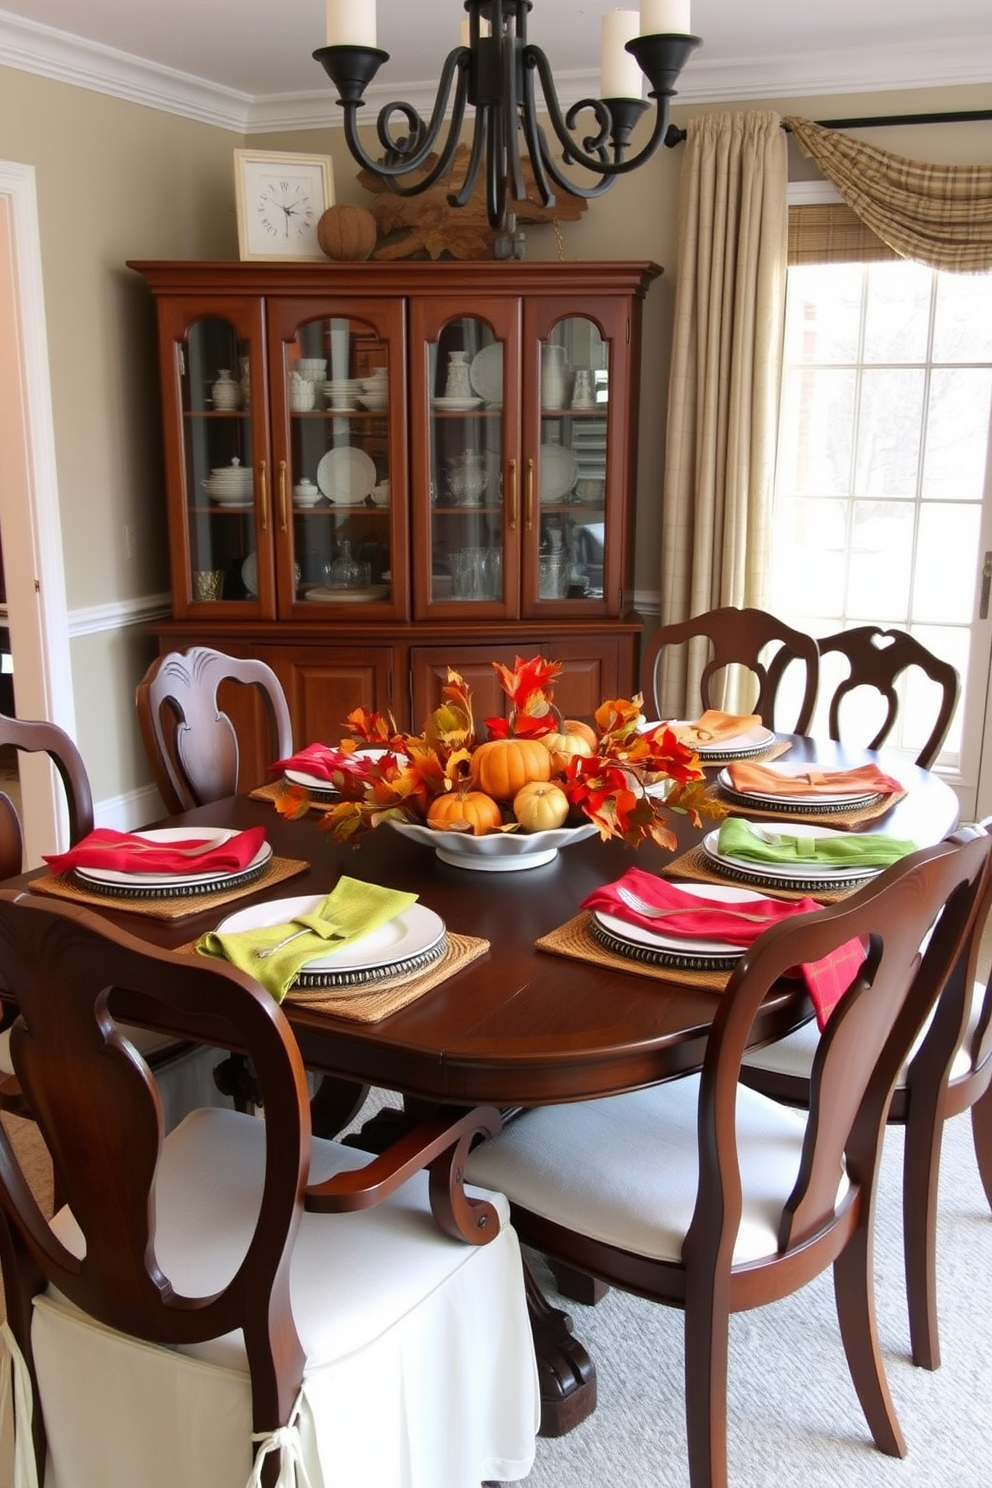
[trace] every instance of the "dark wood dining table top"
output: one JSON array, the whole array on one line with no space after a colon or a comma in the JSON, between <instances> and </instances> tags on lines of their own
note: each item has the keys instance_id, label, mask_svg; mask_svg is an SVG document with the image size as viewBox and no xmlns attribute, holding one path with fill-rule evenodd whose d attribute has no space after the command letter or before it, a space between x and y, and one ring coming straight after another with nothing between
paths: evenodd
<instances>
[{"instance_id":1,"label":"dark wood dining table top","mask_svg":"<svg viewBox=\"0 0 992 1488\"><path fill-rule=\"evenodd\" d=\"M171 923L110 908L100 912L146 941L172 948L187 944L232 912L259 900L330 891L340 873L411 891L442 916L449 930L487 939L490 951L405 1007L376 1023L362 1023L289 1001L284 1005L307 1065L430 1101L511 1106L590 1098L658 1082L698 1067L719 994L639 973L615 970L535 949L535 941L571 919L588 893L634 866L658 872L669 865L674 855L648 844L636 850L592 837L563 849L551 864L522 871L493 873L461 869L441 862L432 851L383 825L354 847L331 842L316 811L297 821L282 819L271 804L244 794L154 823L162 827L193 824L238 828L264 823L275 854L309 862L306 873L238 902ZM955 795L939 776L902 764L892 770L908 789L907 795L875 827L928 846L954 829L959 814ZM811 1011L799 984L785 984L769 1001L756 1036L776 1038ZM822 765L857 764L875 756L843 754L833 745L797 739L788 758L812 758ZM706 820L702 831L680 821L681 847L696 844L713 823Z\"/></svg>"}]
</instances>

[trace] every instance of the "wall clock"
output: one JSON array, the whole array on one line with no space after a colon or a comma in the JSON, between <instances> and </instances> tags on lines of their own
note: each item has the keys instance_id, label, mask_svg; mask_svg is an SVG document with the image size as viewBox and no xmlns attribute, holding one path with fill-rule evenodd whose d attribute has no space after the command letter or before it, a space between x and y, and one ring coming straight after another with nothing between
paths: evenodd
<instances>
[{"instance_id":1,"label":"wall clock","mask_svg":"<svg viewBox=\"0 0 992 1488\"><path fill-rule=\"evenodd\" d=\"M330 157L304 154L236 150L233 156L240 260L321 260L325 257L318 242L317 225L322 215L334 202L332 163Z\"/></svg>"}]
</instances>

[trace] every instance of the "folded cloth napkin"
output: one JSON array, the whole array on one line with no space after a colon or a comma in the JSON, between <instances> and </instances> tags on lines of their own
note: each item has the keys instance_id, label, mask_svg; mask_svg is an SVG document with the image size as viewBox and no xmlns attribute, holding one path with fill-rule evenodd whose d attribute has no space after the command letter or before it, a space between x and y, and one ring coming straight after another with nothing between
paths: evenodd
<instances>
[{"instance_id":1,"label":"folded cloth napkin","mask_svg":"<svg viewBox=\"0 0 992 1488\"><path fill-rule=\"evenodd\" d=\"M673 731L680 741L692 747L711 747L719 743L739 736L762 725L761 715L737 715L709 708L694 722L674 726Z\"/></svg>"},{"instance_id":2,"label":"folded cloth napkin","mask_svg":"<svg viewBox=\"0 0 992 1488\"><path fill-rule=\"evenodd\" d=\"M894 794L903 791L902 784L884 773L874 764L843 770L821 770L812 765L795 772L772 766L738 760L726 766L734 791L782 797L809 796L856 797L871 794Z\"/></svg>"},{"instance_id":3,"label":"folded cloth napkin","mask_svg":"<svg viewBox=\"0 0 992 1488\"><path fill-rule=\"evenodd\" d=\"M368 757L317 743L308 746L289 757L272 763L269 768L271 772L281 774L290 768L318 779L333 782L335 775L344 772L354 774L360 772Z\"/></svg>"},{"instance_id":4,"label":"folded cloth napkin","mask_svg":"<svg viewBox=\"0 0 992 1488\"><path fill-rule=\"evenodd\" d=\"M385 924L416 902L418 895L370 884L343 875L325 899L312 911L281 924L228 933L207 932L194 946L198 953L224 959L253 976L280 1002L304 965L317 958L324 957L351 944ZM270 950L286 941L285 947L262 958L258 953Z\"/></svg>"},{"instance_id":5,"label":"folded cloth napkin","mask_svg":"<svg viewBox=\"0 0 992 1488\"><path fill-rule=\"evenodd\" d=\"M603 911L647 930L685 939L689 950L693 940L717 940L742 947L752 944L765 930L787 918L821 908L811 897L790 901L756 897L738 905L685 892L675 884L633 867L615 882L598 887L581 903L583 909ZM864 958L864 948L858 938L837 947L829 956L798 968L806 983L821 1029ZM619 894L622 887L653 908L679 911L659 919L632 909Z\"/></svg>"},{"instance_id":6,"label":"folded cloth napkin","mask_svg":"<svg viewBox=\"0 0 992 1488\"><path fill-rule=\"evenodd\" d=\"M768 827L754 825L742 818L727 817L719 829L718 848L721 855L749 863L775 865L803 865L831 867L885 867L917 849L914 842L878 833L852 833L802 836Z\"/></svg>"},{"instance_id":7,"label":"folded cloth napkin","mask_svg":"<svg viewBox=\"0 0 992 1488\"><path fill-rule=\"evenodd\" d=\"M105 828L95 829L65 853L42 855L54 873L62 873L78 868L97 868L127 873L154 873L187 875L240 871L253 861L266 839L266 829L260 826L237 833L221 843L214 842L214 836L198 835L195 827L190 827L188 838L167 842L157 842L141 835L125 833Z\"/></svg>"}]
</instances>

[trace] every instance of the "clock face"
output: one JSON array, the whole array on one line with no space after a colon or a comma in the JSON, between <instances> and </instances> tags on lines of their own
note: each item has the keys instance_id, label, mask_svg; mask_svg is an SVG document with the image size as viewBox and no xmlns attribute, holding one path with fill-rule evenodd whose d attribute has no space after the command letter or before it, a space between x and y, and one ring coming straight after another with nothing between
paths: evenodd
<instances>
[{"instance_id":1,"label":"clock face","mask_svg":"<svg viewBox=\"0 0 992 1488\"><path fill-rule=\"evenodd\" d=\"M296 243L307 236L315 223L316 217L312 195L308 184L301 179L288 176L272 177L262 183L257 202L257 211L262 231L282 243Z\"/></svg>"}]
</instances>

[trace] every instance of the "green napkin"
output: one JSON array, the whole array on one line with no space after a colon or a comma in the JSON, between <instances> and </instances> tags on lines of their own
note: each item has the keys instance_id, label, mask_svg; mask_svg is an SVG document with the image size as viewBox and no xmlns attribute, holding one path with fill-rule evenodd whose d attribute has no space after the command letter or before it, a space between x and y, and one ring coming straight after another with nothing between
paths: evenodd
<instances>
[{"instance_id":1,"label":"green napkin","mask_svg":"<svg viewBox=\"0 0 992 1488\"><path fill-rule=\"evenodd\" d=\"M194 947L199 954L223 958L254 977L280 1002L304 965L355 942L392 919L417 901L417 894L389 889L344 876L316 909L289 922L233 933L207 932ZM277 945L299 930L305 930L273 954L260 959L258 953Z\"/></svg>"},{"instance_id":2,"label":"green napkin","mask_svg":"<svg viewBox=\"0 0 992 1488\"><path fill-rule=\"evenodd\" d=\"M846 833L836 836L798 835L752 824L741 818L729 817L724 820L719 830L718 846L720 854L747 862L775 865L806 864L830 867L883 867L916 850L916 844L884 834L866 833Z\"/></svg>"}]
</instances>

